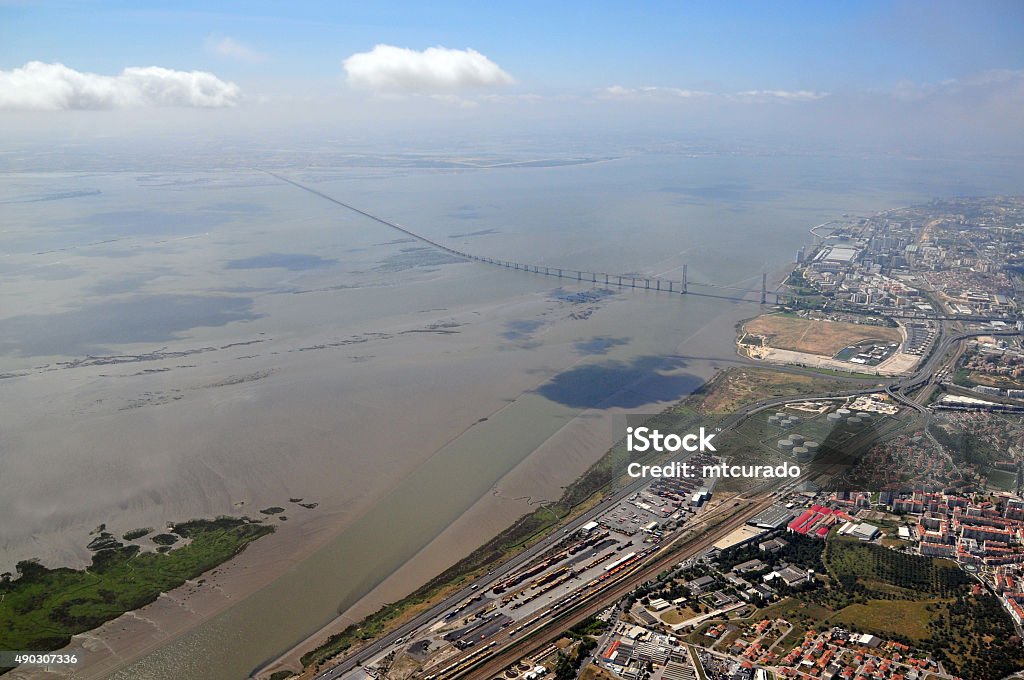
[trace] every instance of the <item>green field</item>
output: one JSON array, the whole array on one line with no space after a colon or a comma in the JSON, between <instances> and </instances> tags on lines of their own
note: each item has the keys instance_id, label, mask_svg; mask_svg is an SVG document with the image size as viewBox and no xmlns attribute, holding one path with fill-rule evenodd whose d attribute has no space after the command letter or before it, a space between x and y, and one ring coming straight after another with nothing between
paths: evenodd
<instances>
[{"instance_id":1,"label":"green field","mask_svg":"<svg viewBox=\"0 0 1024 680\"><path fill-rule=\"evenodd\" d=\"M833 536L817 548L825 568L821 587L786 597L743 618L730 621L741 628L763 619L786 619L793 627L779 643L779 649L789 649L801 642L806 631L827 629L836 626L905 643L932 654L950 673L974 680L996 680L1024 668L1024 652L1012 622L995 597L985 592L976 595L971 592L976 581L949 560L900 553L878 545ZM702 634L710 627L727 621L723 618L704 622L685 637L687 642L708 646L711 641ZM722 552L722 569L753 556L753 548ZM786 557L801 566L819 568L813 555L802 548L793 536L792 549L800 548L800 555Z\"/></svg>"},{"instance_id":2,"label":"green field","mask_svg":"<svg viewBox=\"0 0 1024 680\"><path fill-rule=\"evenodd\" d=\"M212 521L196 520L176 525L172 532L190 543L164 553L142 552L136 544L97 551L88 569L47 568L33 561L18 563L19 578L0 582L0 649L46 651L58 649L68 644L72 635L92 629L129 611L137 609L155 600L158 596L215 567L241 552L248 543L274 531L273 527L245 519L221 518Z\"/></svg>"},{"instance_id":3,"label":"green field","mask_svg":"<svg viewBox=\"0 0 1024 680\"><path fill-rule=\"evenodd\" d=\"M847 590L854 592L882 589L912 600L949 596L972 580L952 561L900 553L880 546L851 539L834 539L828 541L823 559L830 576Z\"/></svg>"},{"instance_id":4,"label":"green field","mask_svg":"<svg viewBox=\"0 0 1024 680\"><path fill-rule=\"evenodd\" d=\"M995 597L989 594L971 595L971 586L975 581L954 563L945 559L903 554L884 547L848 539L828 540L823 558L828 573L835 585L823 592L819 590L809 596L835 613L823 623L848 626L855 630L905 642L929 651L955 674L980 680L996 680L1024 667L1024 654L1012 622Z\"/></svg>"},{"instance_id":5,"label":"green field","mask_svg":"<svg viewBox=\"0 0 1024 680\"><path fill-rule=\"evenodd\" d=\"M701 397L696 401L698 410L705 415L722 415L731 414L745 405L772 396L791 396L842 391L850 387L849 381L831 378L826 375L814 376L792 373L764 368L739 367L724 370L693 396Z\"/></svg>"},{"instance_id":6,"label":"green field","mask_svg":"<svg viewBox=\"0 0 1024 680\"><path fill-rule=\"evenodd\" d=\"M870 631L878 635L889 638L900 636L908 638L916 644L927 643L929 636L929 623L934 619L929 608L931 601L911 601L872 599L863 604L853 604L839 611L831 618L831 622L848 627L857 631Z\"/></svg>"},{"instance_id":7,"label":"green field","mask_svg":"<svg viewBox=\"0 0 1024 680\"><path fill-rule=\"evenodd\" d=\"M952 674L974 680L996 680L1024 668L1024 651L1011 621L996 598L986 592L972 594L973 579L948 560L902 554L880 546L852 540L832 537L822 545L821 557L826 567L825 586L791 596L756 611L753 615L731 620L733 624L742 627L764 619L785 618L794 628L779 642L779 649L789 649L801 642L806 631L827 629L836 626L906 643L933 655ZM706 645L710 642L702 633L725 619L705 621L686 637L689 643ZM743 559L749 555L736 553L732 558ZM726 567L733 562L727 558Z\"/></svg>"},{"instance_id":8,"label":"green field","mask_svg":"<svg viewBox=\"0 0 1024 680\"><path fill-rule=\"evenodd\" d=\"M989 468L986 472L988 479L989 486L997 488L1006 491L1012 491L1016 489L1016 474L1008 471L993 468Z\"/></svg>"}]
</instances>

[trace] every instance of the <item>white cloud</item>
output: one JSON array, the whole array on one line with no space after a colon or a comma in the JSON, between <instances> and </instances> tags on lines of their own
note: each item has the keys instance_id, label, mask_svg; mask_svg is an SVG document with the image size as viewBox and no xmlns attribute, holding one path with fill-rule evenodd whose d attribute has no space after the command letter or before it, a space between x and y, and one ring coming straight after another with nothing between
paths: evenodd
<instances>
[{"instance_id":1,"label":"white cloud","mask_svg":"<svg viewBox=\"0 0 1024 680\"><path fill-rule=\"evenodd\" d=\"M228 107L237 104L241 96L240 88L233 83L222 81L211 73L199 71L186 72L158 67L132 67L124 69L119 75L109 76L77 71L59 63L50 64L33 61L22 67L7 71L0 70L0 109L43 110L94 109L108 109L150 106L167 106L209 108Z\"/></svg>"},{"instance_id":2,"label":"white cloud","mask_svg":"<svg viewBox=\"0 0 1024 680\"><path fill-rule=\"evenodd\" d=\"M636 91L634 88L629 88L618 85L614 85L603 89L598 94L598 96L617 98L626 98L634 95Z\"/></svg>"},{"instance_id":3,"label":"white cloud","mask_svg":"<svg viewBox=\"0 0 1024 680\"><path fill-rule=\"evenodd\" d=\"M1024 70L994 69L976 73L957 79L949 79L936 83L915 83L908 81L898 82L891 92L891 96L899 101L908 102L939 98L972 100L976 103L995 99L1018 100L1024 99Z\"/></svg>"},{"instance_id":4,"label":"white cloud","mask_svg":"<svg viewBox=\"0 0 1024 680\"><path fill-rule=\"evenodd\" d=\"M351 55L343 63L349 85L355 88L394 93L429 94L453 93L466 90L514 84L515 80L495 63L480 53L472 49L460 50L437 47L431 47L421 52L409 49L379 44L370 51Z\"/></svg>"},{"instance_id":5,"label":"white cloud","mask_svg":"<svg viewBox=\"0 0 1024 680\"><path fill-rule=\"evenodd\" d=\"M807 90L748 90L736 94L737 98L752 100L763 101L779 100L786 101L812 101L828 97L830 93Z\"/></svg>"},{"instance_id":6,"label":"white cloud","mask_svg":"<svg viewBox=\"0 0 1024 680\"><path fill-rule=\"evenodd\" d=\"M474 109L479 107L479 103L473 99L468 99L455 94L436 94L428 96L432 99L453 106L464 109Z\"/></svg>"},{"instance_id":7,"label":"white cloud","mask_svg":"<svg viewBox=\"0 0 1024 680\"><path fill-rule=\"evenodd\" d=\"M494 103L519 102L538 102L542 101L546 98L540 94L530 93L520 93L518 94L482 94L477 97L477 100Z\"/></svg>"},{"instance_id":8,"label":"white cloud","mask_svg":"<svg viewBox=\"0 0 1024 680\"><path fill-rule=\"evenodd\" d=\"M697 90L690 90L672 87L654 86L648 86L633 88L626 87L619 85L615 85L599 90L598 98L621 99L627 99L643 97L650 98L695 98L711 96L709 92Z\"/></svg>"},{"instance_id":9,"label":"white cloud","mask_svg":"<svg viewBox=\"0 0 1024 680\"><path fill-rule=\"evenodd\" d=\"M263 63L266 59L265 55L230 37L208 36L205 42L206 49L211 53L241 62L252 64Z\"/></svg>"},{"instance_id":10,"label":"white cloud","mask_svg":"<svg viewBox=\"0 0 1024 680\"><path fill-rule=\"evenodd\" d=\"M599 90L596 96L600 99L619 99L623 100L640 99L656 99L664 101L675 99L728 99L763 102L772 101L811 101L828 97L829 93L806 90L749 90L730 94L716 93L703 90L693 90L674 87L656 86L630 87L614 85Z\"/></svg>"}]
</instances>

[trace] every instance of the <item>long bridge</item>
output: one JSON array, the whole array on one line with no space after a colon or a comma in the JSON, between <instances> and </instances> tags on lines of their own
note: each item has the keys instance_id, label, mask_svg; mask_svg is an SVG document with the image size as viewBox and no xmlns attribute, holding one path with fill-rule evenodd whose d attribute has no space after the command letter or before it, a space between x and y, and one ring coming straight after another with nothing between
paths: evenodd
<instances>
[{"instance_id":1,"label":"long bridge","mask_svg":"<svg viewBox=\"0 0 1024 680\"><path fill-rule=\"evenodd\" d=\"M509 270L555 277L572 281L677 294L692 294L716 297L726 297L731 300L753 302L744 296L726 296L709 293L696 293L690 290L691 286L743 293L760 293L760 304L767 304L768 294L775 295L775 303L779 302L778 293L767 290L767 273L762 273L761 288L757 289L687 281L687 264L682 265L680 279L676 280L657 277L647 277L634 274L618 274L524 263L482 256L454 249L408 229L398 224L372 214L315 189L268 170L261 170L266 174L404 234L429 246L461 259L504 268Z\"/></svg>"}]
</instances>

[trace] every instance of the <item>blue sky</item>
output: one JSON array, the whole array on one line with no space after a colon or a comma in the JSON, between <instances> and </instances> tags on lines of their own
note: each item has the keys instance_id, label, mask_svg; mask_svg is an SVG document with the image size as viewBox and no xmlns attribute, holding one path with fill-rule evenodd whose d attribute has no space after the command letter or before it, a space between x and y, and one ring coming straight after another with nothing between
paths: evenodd
<instances>
[{"instance_id":1,"label":"blue sky","mask_svg":"<svg viewBox=\"0 0 1024 680\"><path fill-rule=\"evenodd\" d=\"M448 125L450 131L472 122L499 135L514 129L530 132L540 125L586 135L595 130L761 136L870 146L887 150L913 142L916 148L1024 149L1024 0L721 2L571 2L528 0L517 2L199 2L116 2L0 0L0 117L8 129L54 135L72 119L84 130L118 132L149 124L150 132L170 121L188 129L251 130L253 134L325 125L352 132L358 124L377 132L383 126Z\"/></svg>"},{"instance_id":2,"label":"blue sky","mask_svg":"<svg viewBox=\"0 0 1024 680\"><path fill-rule=\"evenodd\" d=\"M438 2L346 3L324 2L0 2L0 69L11 69L31 60L62 63L77 70L113 74L128 66L156 66L185 70L206 70L261 92L291 82L333 85L342 75L342 59L382 43L419 50L437 45L478 50L511 74L524 89L582 91L614 85L736 90L759 89L885 89L901 81L938 82L990 69L1024 69L1024 2L782 2L561 3L547 2ZM211 52L207 45L209 37L229 38L265 58L248 64Z\"/></svg>"}]
</instances>

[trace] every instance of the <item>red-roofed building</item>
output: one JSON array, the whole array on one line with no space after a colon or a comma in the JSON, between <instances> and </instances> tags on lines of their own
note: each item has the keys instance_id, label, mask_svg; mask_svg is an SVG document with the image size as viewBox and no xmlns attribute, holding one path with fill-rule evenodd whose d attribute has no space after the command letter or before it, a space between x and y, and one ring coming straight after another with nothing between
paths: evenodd
<instances>
[{"instance_id":1,"label":"red-roofed building","mask_svg":"<svg viewBox=\"0 0 1024 680\"><path fill-rule=\"evenodd\" d=\"M815 504L791 522L787 527L790 532L806 535L810 534L822 538L826 536L830 527L841 519L850 519L845 513Z\"/></svg>"}]
</instances>

